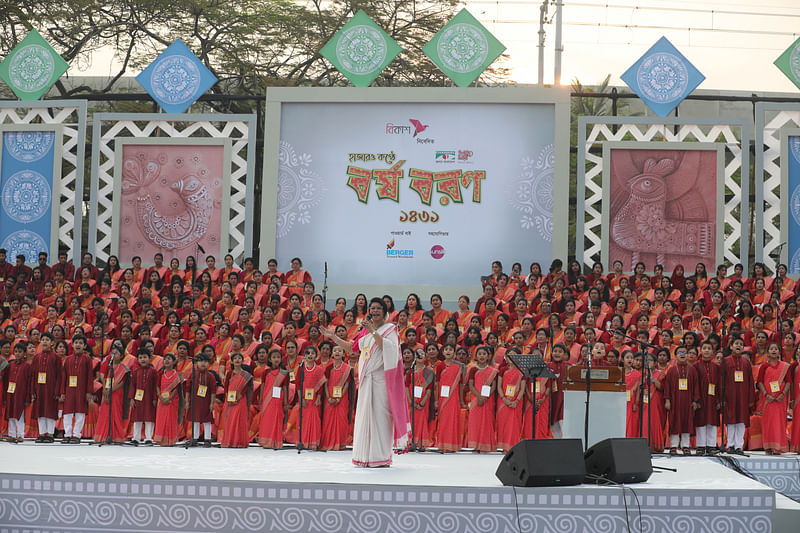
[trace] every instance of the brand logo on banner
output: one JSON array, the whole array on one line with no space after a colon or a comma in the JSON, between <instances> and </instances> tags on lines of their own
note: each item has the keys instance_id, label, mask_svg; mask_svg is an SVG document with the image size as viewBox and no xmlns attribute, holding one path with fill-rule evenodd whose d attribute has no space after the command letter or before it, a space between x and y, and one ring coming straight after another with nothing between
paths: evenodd
<instances>
[{"instance_id":1,"label":"brand logo on banner","mask_svg":"<svg viewBox=\"0 0 800 533\"><path fill-rule=\"evenodd\" d=\"M685 99L706 78L677 50L668 39L662 37L620 77L642 100L657 115L663 117L667 115Z\"/></svg>"},{"instance_id":2,"label":"brand logo on banner","mask_svg":"<svg viewBox=\"0 0 800 533\"><path fill-rule=\"evenodd\" d=\"M435 161L438 163L454 163L456 159L456 151L436 151L435 156Z\"/></svg>"},{"instance_id":3,"label":"brand logo on banner","mask_svg":"<svg viewBox=\"0 0 800 533\"><path fill-rule=\"evenodd\" d=\"M423 52L458 86L464 87L469 85L482 74L484 70L502 54L505 48L487 29L464 8L439 31L423 48Z\"/></svg>"},{"instance_id":4,"label":"brand logo on banner","mask_svg":"<svg viewBox=\"0 0 800 533\"><path fill-rule=\"evenodd\" d=\"M395 245L395 239L391 239L387 245L387 249L393 249Z\"/></svg>"},{"instance_id":5,"label":"brand logo on banner","mask_svg":"<svg viewBox=\"0 0 800 533\"><path fill-rule=\"evenodd\" d=\"M319 52L324 57L355 86L364 87L369 85L381 72L403 49L361 9L326 44Z\"/></svg>"},{"instance_id":6,"label":"brand logo on banner","mask_svg":"<svg viewBox=\"0 0 800 533\"><path fill-rule=\"evenodd\" d=\"M469 162L470 160L473 156L473 151L469 150L458 150L458 156L457 158L459 162Z\"/></svg>"},{"instance_id":7,"label":"brand logo on banner","mask_svg":"<svg viewBox=\"0 0 800 533\"><path fill-rule=\"evenodd\" d=\"M413 258L414 254L414 250L410 249L386 249L386 256L390 258Z\"/></svg>"},{"instance_id":8,"label":"brand logo on banner","mask_svg":"<svg viewBox=\"0 0 800 533\"><path fill-rule=\"evenodd\" d=\"M800 37L794 42L775 60L774 64L800 89Z\"/></svg>"},{"instance_id":9,"label":"brand logo on banner","mask_svg":"<svg viewBox=\"0 0 800 533\"><path fill-rule=\"evenodd\" d=\"M11 52L0 64L0 77L20 99L26 101L39 99L60 77L67 70L69 66L41 36L36 30L32 30Z\"/></svg>"},{"instance_id":10,"label":"brand logo on banner","mask_svg":"<svg viewBox=\"0 0 800 533\"><path fill-rule=\"evenodd\" d=\"M430 250L431 257L438 260L439 259L443 258L445 254L445 248L440 245L434 245Z\"/></svg>"}]
</instances>

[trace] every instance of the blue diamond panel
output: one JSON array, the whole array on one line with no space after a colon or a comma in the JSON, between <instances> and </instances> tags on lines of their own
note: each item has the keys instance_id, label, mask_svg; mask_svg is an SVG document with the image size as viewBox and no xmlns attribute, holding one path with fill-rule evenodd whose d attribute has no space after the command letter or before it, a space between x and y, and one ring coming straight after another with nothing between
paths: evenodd
<instances>
[{"instance_id":1,"label":"blue diamond panel","mask_svg":"<svg viewBox=\"0 0 800 533\"><path fill-rule=\"evenodd\" d=\"M662 37L621 76L622 80L641 98L656 115L664 117L674 110L705 78L678 50L668 39Z\"/></svg>"},{"instance_id":2,"label":"blue diamond panel","mask_svg":"<svg viewBox=\"0 0 800 533\"><path fill-rule=\"evenodd\" d=\"M181 40L177 39L143 71L136 77L137 81L166 113L182 113L211 87L217 82L217 78L210 71L191 51Z\"/></svg>"},{"instance_id":3,"label":"blue diamond panel","mask_svg":"<svg viewBox=\"0 0 800 533\"><path fill-rule=\"evenodd\" d=\"M53 179L54 175L55 135L53 131L4 131L2 135L2 163L0 167L0 247L6 248L10 263L20 254L25 255L27 263L35 263L39 252L51 253L50 242L52 227L51 220L53 201Z\"/></svg>"},{"instance_id":4,"label":"blue diamond panel","mask_svg":"<svg viewBox=\"0 0 800 533\"><path fill-rule=\"evenodd\" d=\"M788 212L781 215L788 218L788 237L787 241L789 262L788 263L788 274L800 274L800 136L789 136L788 141L788 150L786 155L787 161L780 163L788 166Z\"/></svg>"}]
</instances>

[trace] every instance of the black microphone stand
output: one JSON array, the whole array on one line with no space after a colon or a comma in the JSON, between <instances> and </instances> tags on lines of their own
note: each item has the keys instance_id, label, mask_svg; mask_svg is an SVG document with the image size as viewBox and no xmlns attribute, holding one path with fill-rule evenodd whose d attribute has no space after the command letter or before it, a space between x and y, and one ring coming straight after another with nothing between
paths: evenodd
<instances>
[{"instance_id":1,"label":"black microphone stand","mask_svg":"<svg viewBox=\"0 0 800 533\"><path fill-rule=\"evenodd\" d=\"M190 430L190 438L184 445L185 450L186 448L199 446L193 430L195 421L194 410L194 396L195 398L194 390L197 384L196 381L195 357L190 357L192 365L192 373L191 384L189 388L190 424L189 422ZM206 437L210 444L210 434L204 437Z\"/></svg>"},{"instance_id":2,"label":"black microphone stand","mask_svg":"<svg viewBox=\"0 0 800 533\"><path fill-rule=\"evenodd\" d=\"M298 399L299 420L298 431L297 452L299 455L304 448L305 450L302 440L303 411L304 391L304 383L305 363L303 360L301 363L299 381L299 391L297 391Z\"/></svg>"},{"instance_id":3,"label":"black microphone stand","mask_svg":"<svg viewBox=\"0 0 800 533\"><path fill-rule=\"evenodd\" d=\"M592 356L591 346L587 345L589 348L589 352L586 359L586 375L585 379L586 387L585 415L584 420L584 454L588 449L589 423L590 395L591 389Z\"/></svg>"},{"instance_id":4,"label":"black microphone stand","mask_svg":"<svg viewBox=\"0 0 800 533\"><path fill-rule=\"evenodd\" d=\"M722 400L720 437L721 447L720 451L724 452L727 447L725 408L724 402L725 402L726 381L725 370L725 354L727 346L727 322L725 314L731 306L731 302L727 302L720 307L720 316L722 321L721 332L722 357L720 370L721 378L721 388L720 392ZM731 291L737 294L739 293L731 288Z\"/></svg>"}]
</instances>

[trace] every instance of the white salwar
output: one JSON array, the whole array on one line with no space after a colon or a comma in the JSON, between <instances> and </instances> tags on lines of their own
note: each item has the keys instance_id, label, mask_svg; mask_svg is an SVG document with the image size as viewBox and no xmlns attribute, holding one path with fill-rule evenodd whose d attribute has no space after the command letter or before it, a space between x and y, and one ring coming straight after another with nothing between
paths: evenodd
<instances>
[{"instance_id":1,"label":"white salwar","mask_svg":"<svg viewBox=\"0 0 800 533\"><path fill-rule=\"evenodd\" d=\"M390 405L385 373L384 354L397 354L399 349L399 341L396 328L390 324L385 324L376 330L383 338L383 348L377 347L372 334L367 334L359 339L360 356L358 365L359 371L359 384L354 426L352 462L357 466L366 467L389 466L392 462L392 449L394 438L394 424Z\"/></svg>"}]
</instances>

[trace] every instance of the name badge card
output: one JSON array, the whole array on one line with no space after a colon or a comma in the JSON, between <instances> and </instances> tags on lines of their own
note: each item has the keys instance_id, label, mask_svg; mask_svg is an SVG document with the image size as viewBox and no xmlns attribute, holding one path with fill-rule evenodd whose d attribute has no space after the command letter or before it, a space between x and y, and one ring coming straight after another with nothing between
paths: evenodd
<instances>
[{"instance_id":1,"label":"name badge card","mask_svg":"<svg viewBox=\"0 0 800 533\"><path fill-rule=\"evenodd\" d=\"M511 397L515 395L515 390L517 388L513 385L506 385L505 390L505 396L507 396Z\"/></svg>"},{"instance_id":2,"label":"name badge card","mask_svg":"<svg viewBox=\"0 0 800 533\"><path fill-rule=\"evenodd\" d=\"M414 386L414 398L418 399L422 398L423 390L424 389L420 386Z\"/></svg>"},{"instance_id":3,"label":"name badge card","mask_svg":"<svg viewBox=\"0 0 800 533\"><path fill-rule=\"evenodd\" d=\"M708 395L711 396L715 396L715 384L708 383Z\"/></svg>"},{"instance_id":4,"label":"name badge card","mask_svg":"<svg viewBox=\"0 0 800 533\"><path fill-rule=\"evenodd\" d=\"M341 398L342 396L342 387L336 386L335 387L334 385L332 394L334 398Z\"/></svg>"},{"instance_id":5,"label":"name badge card","mask_svg":"<svg viewBox=\"0 0 800 533\"><path fill-rule=\"evenodd\" d=\"M198 385L197 392L197 396L200 397L205 398L207 394L208 387L205 385Z\"/></svg>"},{"instance_id":6,"label":"name badge card","mask_svg":"<svg viewBox=\"0 0 800 533\"><path fill-rule=\"evenodd\" d=\"M109 389L111 388L111 378L106 378L104 388Z\"/></svg>"},{"instance_id":7,"label":"name badge card","mask_svg":"<svg viewBox=\"0 0 800 533\"><path fill-rule=\"evenodd\" d=\"M779 381L771 381L769 384L771 393L776 393L780 392L780 385Z\"/></svg>"},{"instance_id":8,"label":"name badge card","mask_svg":"<svg viewBox=\"0 0 800 533\"><path fill-rule=\"evenodd\" d=\"M552 383L552 391L554 392L558 392L558 382L554 380Z\"/></svg>"},{"instance_id":9,"label":"name badge card","mask_svg":"<svg viewBox=\"0 0 800 533\"><path fill-rule=\"evenodd\" d=\"M490 396L491 392L491 386L487 385L482 385L480 395L485 398Z\"/></svg>"},{"instance_id":10,"label":"name badge card","mask_svg":"<svg viewBox=\"0 0 800 533\"><path fill-rule=\"evenodd\" d=\"M304 399L307 400L313 400L314 398L314 389L312 388L308 388L304 389Z\"/></svg>"},{"instance_id":11,"label":"name badge card","mask_svg":"<svg viewBox=\"0 0 800 533\"><path fill-rule=\"evenodd\" d=\"M643 402L644 404L648 404L649 402L649 395L647 391L644 391L643 398Z\"/></svg>"},{"instance_id":12,"label":"name badge card","mask_svg":"<svg viewBox=\"0 0 800 533\"><path fill-rule=\"evenodd\" d=\"M39 372L37 376L37 383L40 384L46 384L46 372Z\"/></svg>"},{"instance_id":13,"label":"name badge card","mask_svg":"<svg viewBox=\"0 0 800 533\"><path fill-rule=\"evenodd\" d=\"M630 402L631 400L631 392L630 390L626 390L626 401Z\"/></svg>"},{"instance_id":14,"label":"name badge card","mask_svg":"<svg viewBox=\"0 0 800 533\"><path fill-rule=\"evenodd\" d=\"M688 390L688 379L686 378L680 378L678 381L678 386L679 390L684 390L684 391Z\"/></svg>"},{"instance_id":15,"label":"name badge card","mask_svg":"<svg viewBox=\"0 0 800 533\"><path fill-rule=\"evenodd\" d=\"M743 371L738 370L740 371L734 371L734 376L735 382L744 382L744 378Z\"/></svg>"},{"instance_id":16,"label":"name badge card","mask_svg":"<svg viewBox=\"0 0 800 533\"><path fill-rule=\"evenodd\" d=\"M227 401L230 403L235 403L237 398L237 395L235 390L233 390L228 392L227 397Z\"/></svg>"},{"instance_id":17,"label":"name badge card","mask_svg":"<svg viewBox=\"0 0 800 533\"><path fill-rule=\"evenodd\" d=\"M370 353L369 349L365 348L361 350L361 356L365 361L369 359L370 357Z\"/></svg>"},{"instance_id":18,"label":"name badge card","mask_svg":"<svg viewBox=\"0 0 800 533\"><path fill-rule=\"evenodd\" d=\"M134 400L138 401L142 401L143 399L144 393L143 389L136 389L135 393Z\"/></svg>"},{"instance_id":19,"label":"name badge card","mask_svg":"<svg viewBox=\"0 0 800 533\"><path fill-rule=\"evenodd\" d=\"M71 376L73 375L69 376L69 387L77 387L78 383L78 381L77 376Z\"/></svg>"},{"instance_id":20,"label":"name badge card","mask_svg":"<svg viewBox=\"0 0 800 533\"><path fill-rule=\"evenodd\" d=\"M450 394L450 386L444 385L442 385L440 391L440 396L446 398L448 398Z\"/></svg>"},{"instance_id":21,"label":"name badge card","mask_svg":"<svg viewBox=\"0 0 800 533\"><path fill-rule=\"evenodd\" d=\"M289 377L290 381L295 381L295 373L294 371L290 371L289 373Z\"/></svg>"},{"instance_id":22,"label":"name badge card","mask_svg":"<svg viewBox=\"0 0 800 533\"><path fill-rule=\"evenodd\" d=\"M536 394L540 394L541 390L541 383L537 380L535 383L535 392Z\"/></svg>"},{"instance_id":23,"label":"name badge card","mask_svg":"<svg viewBox=\"0 0 800 533\"><path fill-rule=\"evenodd\" d=\"M168 392L164 392L162 393L161 394L161 398L165 400L170 398L170 393Z\"/></svg>"},{"instance_id":24,"label":"name badge card","mask_svg":"<svg viewBox=\"0 0 800 533\"><path fill-rule=\"evenodd\" d=\"M14 382L9 382L7 390L7 392L11 394L15 393L16 385L16 383Z\"/></svg>"}]
</instances>

